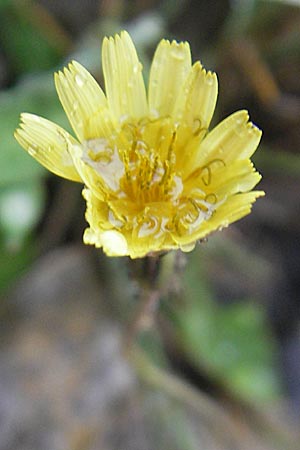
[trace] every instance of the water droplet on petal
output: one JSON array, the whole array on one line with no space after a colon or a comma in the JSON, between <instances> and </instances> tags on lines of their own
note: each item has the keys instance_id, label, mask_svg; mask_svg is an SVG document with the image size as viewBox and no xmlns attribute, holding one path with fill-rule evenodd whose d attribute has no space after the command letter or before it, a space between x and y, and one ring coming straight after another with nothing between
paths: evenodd
<instances>
[{"instance_id":1,"label":"water droplet on petal","mask_svg":"<svg viewBox=\"0 0 300 450\"><path fill-rule=\"evenodd\" d=\"M185 56L185 52L179 47L175 48L171 53L171 56L175 59L179 61L180 61L184 60Z\"/></svg>"},{"instance_id":2,"label":"water droplet on petal","mask_svg":"<svg viewBox=\"0 0 300 450\"><path fill-rule=\"evenodd\" d=\"M136 74L142 71L142 64L140 62L136 63L133 67L133 73Z\"/></svg>"},{"instance_id":3,"label":"water droplet on petal","mask_svg":"<svg viewBox=\"0 0 300 450\"><path fill-rule=\"evenodd\" d=\"M224 220L222 224L221 225L218 230L221 231L225 228L227 228L229 226L229 222L228 220Z\"/></svg>"},{"instance_id":4,"label":"water droplet on petal","mask_svg":"<svg viewBox=\"0 0 300 450\"><path fill-rule=\"evenodd\" d=\"M41 117L40 117L36 115L31 115L31 120L36 122L41 123L42 121Z\"/></svg>"},{"instance_id":5,"label":"water droplet on petal","mask_svg":"<svg viewBox=\"0 0 300 450\"><path fill-rule=\"evenodd\" d=\"M211 73L209 73L206 78L206 84L210 86L213 85L214 81L214 78Z\"/></svg>"},{"instance_id":6,"label":"water droplet on petal","mask_svg":"<svg viewBox=\"0 0 300 450\"><path fill-rule=\"evenodd\" d=\"M212 193L208 193L210 194L207 194L205 198L205 202L208 202L210 204L216 204L217 202L217 198L216 194Z\"/></svg>"},{"instance_id":7,"label":"water droplet on petal","mask_svg":"<svg viewBox=\"0 0 300 450\"><path fill-rule=\"evenodd\" d=\"M76 84L80 87L84 87L82 86L86 83L85 82L80 75L76 74L75 76L75 80Z\"/></svg>"},{"instance_id":8,"label":"water droplet on petal","mask_svg":"<svg viewBox=\"0 0 300 450\"><path fill-rule=\"evenodd\" d=\"M193 243L185 244L180 246L181 251L185 252L186 253L191 251L195 248L196 242L191 242Z\"/></svg>"},{"instance_id":9,"label":"water droplet on petal","mask_svg":"<svg viewBox=\"0 0 300 450\"><path fill-rule=\"evenodd\" d=\"M196 136L200 133L202 126L202 122L200 118L199 117L195 117L197 118L194 118L192 125L192 131L195 136Z\"/></svg>"},{"instance_id":10,"label":"water droplet on petal","mask_svg":"<svg viewBox=\"0 0 300 450\"><path fill-rule=\"evenodd\" d=\"M28 147L27 150L29 154L30 155L34 157L35 157L37 153L36 149L35 149L32 147Z\"/></svg>"},{"instance_id":11,"label":"water droplet on petal","mask_svg":"<svg viewBox=\"0 0 300 450\"><path fill-rule=\"evenodd\" d=\"M238 117L236 120L236 125L239 125L237 126L244 124L244 118L242 117Z\"/></svg>"}]
</instances>

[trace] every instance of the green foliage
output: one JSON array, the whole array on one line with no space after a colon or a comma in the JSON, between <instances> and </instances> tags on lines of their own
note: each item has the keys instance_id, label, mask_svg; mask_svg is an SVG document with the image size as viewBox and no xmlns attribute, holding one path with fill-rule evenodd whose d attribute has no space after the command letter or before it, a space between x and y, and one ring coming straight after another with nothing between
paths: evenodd
<instances>
[{"instance_id":1,"label":"green foliage","mask_svg":"<svg viewBox=\"0 0 300 450\"><path fill-rule=\"evenodd\" d=\"M23 242L21 246L14 250L8 247L7 246L7 241L0 237L0 293L6 290L11 284L15 280L19 278L21 274L27 270L30 264L36 253L36 250L34 244L31 239L27 239Z\"/></svg>"},{"instance_id":2,"label":"green foliage","mask_svg":"<svg viewBox=\"0 0 300 450\"><path fill-rule=\"evenodd\" d=\"M279 382L274 373L274 344L269 334L263 311L254 302L247 299L227 305L220 305L214 300L212 291L205 280L201 266L201 256L198 250L191 254L189 262L184 278L184 290L183 307L171 304L167 307L171 309L171 315L175 328L175 333L185 352L194 365L239 396L252 401L264 401L272 399L279 393Z\"/></svg>"},{"instance_id":3,"label":"green foliage","mask_svg":"<svg viewBox=\"0 0 300 450\"><path fill-rule=\"evenodd\" d=\"M14 88L1 93L0 98L1 107L0 111L1 137L0 165L1 169L0 188L0 232L2 236L0 247L1 258L0 263L1 278L0 283L0 291L8 286L9 282L29 263L34 252L35 242L32 232L39 221L44 211L44 202L45 196L43 178L48 175L47 171L25 152L14 138L13 133L18 124L20 112L33 112L53 119L67 126L66 120L54 90L52 75L46 73L29 77L21 82Z\"/></svg>"},{"instance_id":4,"label":"green foliage","mask_svg":"<svg viewBox=\"0 0 300 450\"><path fill-rule=\"evenodd\" d=\"M29 1L25 2L12 1L2 5L0 19L0 42L8 58L10 64L15 73L19 74L29 72L38 71L49 68L58 63L61 55L61 50L57 45L57 39L51 39L52 36L51 23L49 23L49 17L45 16L44 11L37 6L34 2Z\"/></svg>"}]
</instances>

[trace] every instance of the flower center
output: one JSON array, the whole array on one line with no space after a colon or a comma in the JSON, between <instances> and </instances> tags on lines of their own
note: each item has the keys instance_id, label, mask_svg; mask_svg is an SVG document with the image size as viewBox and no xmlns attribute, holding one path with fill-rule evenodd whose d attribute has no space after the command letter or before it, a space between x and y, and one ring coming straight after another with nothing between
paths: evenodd
<instances>
[{"instance_id":1,"label":"flower center","mask_svg":"<svg viewBox=\"0 0 300 450\"><path fill-rule=\"evenodd\" d=\"M131 201L142 209L150 203L170 201L176 202L183 188L181 176L175 170L176 154L175 149L177 137L176 127L169 118L154 120L141 120L138 124L124 123L119 133L112 134L109 139L103 138L93 139L85 142L83 152L83 159L88 165L92 166L101 177L106 185L109 199L124 197Z\"/></svg>"},{"instance_id":2,"label":"flower center","mask_svg":"<svg viewBox=\"0 0 300 450\"><path fill-rule=\"evenodd\" d=\"M138 238L146 238L150 236L158 238L169 232L174 233L180 236L191 233L205 220L209 219L215 208L217 201L213 193L208 195L207 186L210 181L206 172L211 176L211 172L202 168L203 189L193 189L194 194L185 193L181 174L178 170L177 157L183 156L179 153L187 140L195 138L193 132L180 129L170 118L160 118L155 120L144 119L136 123L124 122L120 131L111 135L109 139L101 138L86 141L83 147L83 159L87 164L95 169L103 181L103 189L109 210L107 219L114 228L131 230Z\"/></svg>"},{"instance_id":3,"label":"flower center","mask_svg":"<svg viewBox=\"0 0 300 450\"><path fill-rule=\"evenodd\" d=\"M174 167L176 160L175 148L177 135L175 127L166 127L162 119L159 124L147 123L138 127L132 127L129 125L128 129L123 131L128 135L128 145L124 148L120 148L120 155L124 165L125 176L120 180L120 186L128 198L142 207L150 203L166 201L170 201L176 204L177 199L183 188L181 177L175 172Z\"/></svg>"}]
</instances>

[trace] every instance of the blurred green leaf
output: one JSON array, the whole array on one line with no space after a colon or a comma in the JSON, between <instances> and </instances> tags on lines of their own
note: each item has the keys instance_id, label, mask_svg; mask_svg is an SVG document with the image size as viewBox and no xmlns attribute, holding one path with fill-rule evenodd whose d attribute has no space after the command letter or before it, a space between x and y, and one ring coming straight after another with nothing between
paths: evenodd
<instances>
[{"instance_id":1,"label":"blurred green leaf","mask_svg":"<svg viewBox=\"0 0 300 450\"><path fill-rule=\"evenodd\" d=\"M40 219L43 212L45 191L44 193L43 176L50 174L46 170L24 151L15 139L13 135L15 129L18 125L20 113L24 111L39 114L59 122L66 127L67 121L57 98L53 84L53 75L46 73L42 73L38 75L33 75L23 80L14 88L0 93L0 99L1 107L0 112L1 134L0 163L2 171L0 181L0 231L1 235L0 246L1 257L0 262L1 277L0 282L0 289L6 288L9 284L31 260L34 252L29 241L30 234Z\"/></svg>"},{"instance_id":2,"label":"blurred green leaf","mask_svg":"<svg viewBox=\"0 0 300 450\"><path fill-rule=\"evenodd\" d=\"M47 69L58 63L62 55L62 49L59 45L58 39L53 36L53 21L51 16L47 15L46 11L31 1L12 1L7 3L6 6L1 8L0 22L0 42L15 73L19 74Z\"/></svg>"},{"instance_id":3,"label":"blurred green leaf","mask_svg":"<svg viewBox=\"0 0 300 450\"><path fill-rule=\"evenodd\" d=\"M171 310L171 316L175 325L175 332L188 357L192 360L194 365L202 370L234 392L247 400L265 401L274 398L279 392L279 382L274 373L274 344L268 331L263 312L254 302L245 300L241 302L227 305L220 305L214 301L213 294L203 276L201 266L201 256L198 251L193 251L184 278L184 286L185 304L183 308L178 308L178 305L167 305Z\"/></svg>"},{"instance_id":4,"label":"blurred green leaf","mask_svg":"<svg viewBox=\"0 0 300 450\"><path fill-rule=\"evenodd\" d=\"M29 265L33 258L36 253L35 247L33 243L30 239L26 240L26 241L22 247L15 251L9 248L4 244L3 239L0 238L0 293L2 293L14 280L20 276L21 272L28 269Z\"/></svg>"},{"instance_id":5,"label":"blurred green leaf","mask_svg":"<svg viewBox=\"0 0 300 450\"><path fill-rule=\"evenodd\" d=\"M300 159L299 154L294 154L290 152L279 150L274 151L269 148L263 147L261 151L257 153L253 159L255 163L266 173L274 174L279 175L284 175L299 176L300 172Z\"/></svg>"}]
</instances>

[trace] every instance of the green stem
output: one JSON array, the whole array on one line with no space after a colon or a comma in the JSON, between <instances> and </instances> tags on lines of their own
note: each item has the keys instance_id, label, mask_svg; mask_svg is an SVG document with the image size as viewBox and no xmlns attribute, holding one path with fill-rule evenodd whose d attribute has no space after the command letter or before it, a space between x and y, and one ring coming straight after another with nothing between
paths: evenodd
<instances>
[{"instance_id":1,"label":"green stem","mask_svg":"<svg viewBox=\"0 0 300 450\"><path fill-rule=\"evenodd\" d=\"M172 398L184 405L188 406L196 412L218 440L223 447L225 442L232 450L274 450L276 448L294 449L295 442L293 438L287 440L285 436L278 436L278 430L268 428L267 426L263 437L259 437L255 430L250 427L245 417L236 411L228 411L209 396L199 390L194 388L186 382L174 375L154 365L140 348L134 346L130 355L130 359L134 365L139 376L148 384L163 391ZM271 441L273 445L276 440L276 445L271 447L266 443Z\"/></svg>"}]
</instances>

